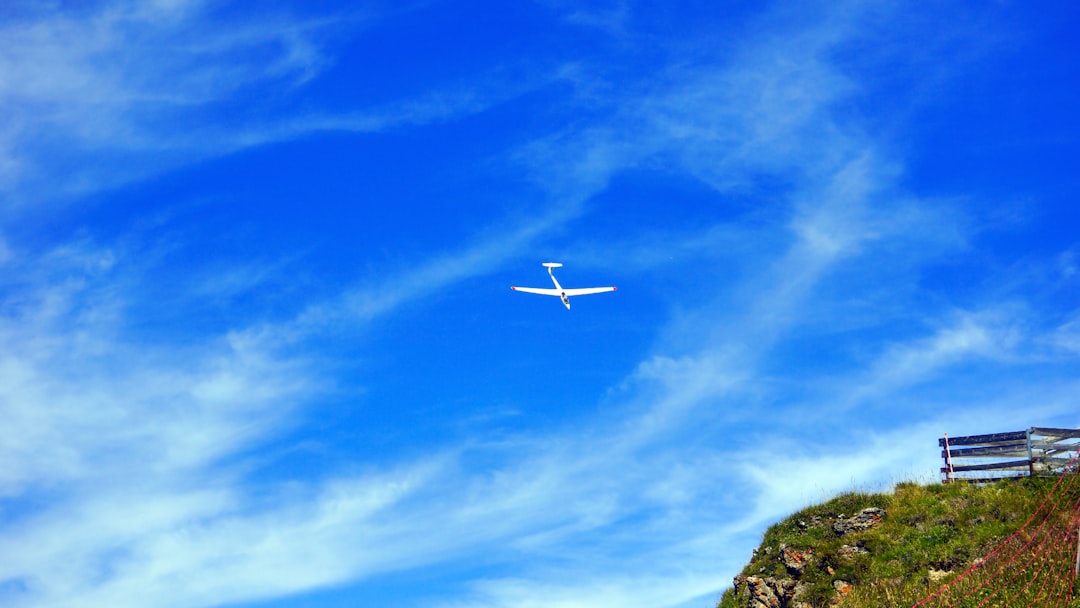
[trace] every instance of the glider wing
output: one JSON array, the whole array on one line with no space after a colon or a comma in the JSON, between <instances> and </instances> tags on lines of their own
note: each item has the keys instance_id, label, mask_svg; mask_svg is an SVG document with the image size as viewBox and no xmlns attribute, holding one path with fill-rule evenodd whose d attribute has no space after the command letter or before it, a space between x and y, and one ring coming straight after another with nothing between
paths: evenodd
<instances>
[{"instance_id":1,"label":"glider wing","mask_svg":"<svg viewBox=\"0 0 1080 608\"><path fill-rule=\"evenodd\" d=\"M563 294L568 297L593 294L606 292L617 291L616 287L613 286L609 287L579 288L561 290Z\"/></svg>"},{"instance_id":2,"label":"glider wing","mask_svg":"<svg viewBox=\"0 0 1080 608\"><path fill-rule=\"evenodd\" d=\"M563 290L551 288L539 288L519 287L511 286L511 290L542 295L561 296L563 291Z\"/></svg>"}]
</instances>

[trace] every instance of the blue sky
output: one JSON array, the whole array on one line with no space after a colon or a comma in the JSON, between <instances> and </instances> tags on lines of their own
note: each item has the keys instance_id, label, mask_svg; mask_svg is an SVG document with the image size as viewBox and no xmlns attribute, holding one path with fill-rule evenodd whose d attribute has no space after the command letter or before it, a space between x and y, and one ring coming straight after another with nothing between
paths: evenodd
<instances>
[{"instance_id":1,"label":"blue sky","mask_svg":"<svg viewBox=\"0 0 1080 608\"><path fill-rule=\"evenodd\" d=\"M0 602L7 606L98 606L711 607L772 521L839 492L937 479L937 437L1080 424L1080 252L1077 10L1069 3L953 3L915 8L899 3L516 2L278 2L271 6L192 0L15 3L0 10ZM576 299L569 313L555 299L510 292L512 285L548 286L543 261L559 261L565 286L618 285L619 292Z\"/></svg>"}]
</instances>

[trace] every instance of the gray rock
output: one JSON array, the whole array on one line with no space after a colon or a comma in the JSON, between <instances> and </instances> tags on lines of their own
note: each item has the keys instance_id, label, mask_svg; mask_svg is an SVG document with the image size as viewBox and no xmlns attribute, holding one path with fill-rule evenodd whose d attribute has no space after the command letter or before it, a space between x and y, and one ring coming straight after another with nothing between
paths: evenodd
<instances>
[{"instance_id":1,"label":"gray rock","mask_svg":"<svg viewBox=\"0 0 1080 608\"><path fill-rule=\"evenodd\" d=\"M858 555L867 554L870 552L863 547L856 545L852 545L844 544L838 551L838 556L847 559L851 559Z\"/></svg>"},{"instance_id":2,"label":"gray rock","mask_svg":"<svg viewBox=\"0 0 1080 608\"><path fill-rule=\"evenodd\" d=\"M787 608L792 606L792 601L796 591L796 581L789 579L778 579L771 577L764 578L751 576L739 576L734 579L735 593L738 597L745 593L748 597L747 608Z\"/></svg>"},{"instance_id":3,"label":"gray rock","mask_svg":"<svg viewBox=\"0 0 1080 608\"><path fill-rule=\"evenodd\" d=\"M786 545L781 545L780 550L780 559L787 569L790 574L797 578L801 577L803 571L806 567L813 559L813 551L808 549L804 550L798 550Z\"/></svg>"},{"instance_id":4,"label":"gray rock","mask_svg":"<svg viewBox=\"0 0 1080 608\"><path fill-rule=\"evenodd\" d=\"M866 530L872 528L880 523L886 514L885 510L877 507L870 507L864 509L855 515L849 518L841 516L837 520L833 525L833 529L838 535L842 536L854 532Z\"/></svg>"}]
</instances>

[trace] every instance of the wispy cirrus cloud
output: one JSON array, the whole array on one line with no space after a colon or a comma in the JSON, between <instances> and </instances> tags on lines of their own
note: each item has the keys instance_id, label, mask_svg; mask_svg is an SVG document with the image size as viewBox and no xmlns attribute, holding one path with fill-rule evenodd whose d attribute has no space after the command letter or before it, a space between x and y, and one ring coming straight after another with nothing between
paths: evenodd
<instances>
[{"instance_id":1,"label":"wispy cirrus cloud","mask_svg":"<svg viewBox=\"0 0 1080 608\"><path fill-rule=\"evenodd\" d=\"M0 104L7 116L0 130L0 190L15 207L47 199L91 193L169 171L196 161L321 132L372 133L439 122L479 112L562 77L557 70L531 79L506 79L495 74L466 86L451 86L388 103L348 109L330 109L304 103L306 87L336 64L337 43L378 23L380 16L375 10L312 17L285 10L260 15L242 14L222 18L216 6L201 1L146 3L108 0L71 12L43 5L3 24L0 31L7 42L0 55Z\"/></svg>"},{"instance_id":2,"label":"wispy cirrus cloud","mask_svg":"<svg viewBox=\"0 0 1080 608\"><path fill-rule=\"evenodd\" d=\"M0 54L0 72L7 75L0 85L0 103L7 117L0 138L2 189L13 203L24 203L44 197L40 193L30 196L30 186L55 193L56 181L68 192L93 189L175 166L179 151L191 155L195 143L175 139L181 125L195 126L207 120L206 108L236 103L243 92L276 87L297 88L323 70L330 61L326 48L326 34L342 27L342 20L296 19L269 16L233 22L204 19L211 7L201 2L137 3L121 1L89 4L78 11L64 11L45 4L0 26L6 44ZM205 141L196 147L208 154Z\"/></svg>"},{"instance_id":3,"label":"wispy cirrus cloud","mask_svg":"<svg viewBox=\"0 0 1080 608\"><path fill-rule=\"evenodd\" d=\"M0 529L0 554L13 557L0 566L1 596L14 605L72 605L149 603L180 606L200 605L286 592L341 580L340 549L328 563L319 544L333 529L352 528L410 493L410 477L422 478L430 473L397 471L392 478L343 479L266 506L237 484L253 464L241 455L273 438L325 384L299 356L285 357L261 349L237 335L209 336L194 346L136 344L127 339L115 315L89 314L84 306L106 293L123 298L127 292L110 290L116 270L133 261L82 246L79 253L54 253L36 261L21 259L19 264L49 277L61 273L69 278L58 285L47 282L17 289L21 299L6 298L0 333L2 344L0 405L7 421L0 433L0 489L6 517ZM188 581L189 594L175 595L177 581ZM106 268L79 260L111 260Z\"/></svg>"},{"instance_id":4,"label":"wispy cirrus cloud","mask_svg":"<svg viewBox=\"0 0 1080 608\"><path fill-rule=\"evenodd\" d=\"M1018 332L991 315L960 314L954 322L934 332L929 336L888 348L873 365L869 375L872 381L857 392L855 399L864 399L876 393L888 392L902 386L922 382L958 363L981 359L1001 359L1009 356L1018 341Z\"/></svg>"},{"instance_id":5,"label":"wispy cirrus cloud","mask_svg":"<svg viewBox=\"0 0 1080 608\"><path fill-rule=\"evenodd\" d=\"M628 576L615 572L590 580L568 580L563 573L549 579L504 579L480 582L475 585L471 599L441 603L447 608L491 608L510 605L528 608L545 606L573 608L598 608L615 605L637 608L652 607L673 608L706 605L717 600L715 589L724 582L717 580L713 568L703 568L698 571L669 572L661 565L665 556L659 554L655 576Z\"/></svg>"},{"instance_id":6,"label":"wispy cirrus cloud","mask_svg":"<svg viewBox=\"0 0 1080 608\"><path fill-rule=\"evenodd\" d=\"M169 346L151 350L125 341L114 329L108 315L86 310L75 323L56 323L35 313L10 313L0 328L5 349L3 403L9 421L2 432L4 440L0 448L5 462L3 493L16 496L29 488L39 489L80 480L86 481L113 467L136 467L144 474L179 471L212 463L247 446L283 420L290 410L290 398L311 388L296 364L273 359L227 337L211 341L194 353L171 352ZM46 316L71 314L72 296L52 289L27 303L47 307Z\"/></svg>"},{"instance_id":7,"label":"wispy cirrus cloud","mask_svg":"<svg viewBox=\"0 0 1080 608\"><path fill-rule=\"evenodd\" d=\"M147 604L185 606L273 597L436 563L452 557L504 550L510 556L549 551L647 508L695 492L696 474L662 474L671 454L649 463L656 426L596 442L596 429L559 437L533 437L524 443L486 448L450 448L422 461L383 464L377 473L364 475L327 471L325 480L309 483L278 481L264 488L246 478L260 464L247 453L277 436L327 382L292 349L277 350L243 332L211 333L190 345L133 343L126 338L125 302L152 273L125 268L139 263L121 247L109 249L86 243L58 248L34 260L25 254L16 261L31 280L17 289L19 299L7 299L2 332L4 357L2 403L8 423L2 432L5 508L0 554L22 556L0 568L4 599L16 605ZM491 450L480 459L500 463L491 473L467 468L475 451ZM643 477L664 486L636 499ZM409 287L389 308L417 294ZM89 304L112 312L86 313ZM628 476L627 459L639 463ZM101 294L115 299L105 306Z\"/></svg>"},{"instance_id":8,"label":"wispy cirrus cloud","mask_svg":"<svg viewBox=\"0 0 1080 608\"><path fill-rule=\"evenodd\" d=\"M4 428L5 470L25 475L5 480L4 491L15 496L14 513L48 495L48 506L31 509L4 522L0 554L21 556L0 568L6 599L17 605L71 605L151 603L166 606L188 606L271 597L424 565L477 551L544 552L579 535L607 527L647 505L664 504L698 485L698 474L662 475L668 456L649 463L651 451L618 437L597 442L592 432L497 448L498 468L490 474L460 468L470 456L451 452L422 461L385 467L372 476L331 475L326 481L271 489L272 500L264 500L238 482L246 468L241 452L277 433L275 419L288 414L290 401L312 394L303 369L234 341L225 350L191 350L180 360L160 354L140 353L143 363L72 381L63 370L110 367L114 358L129 359L122 345L89 357L65 358L68 333L50 334L37 327L34 335L54 335L56 351L37 352L33 364L14 371L6 360L4 409L11 423ZM667 480L662 491L635 498L642 479ZM5 351L31 352L19 335L5 332ZM40 395L28 391L28 384L47 388ZM19 451L20 436L35 450ZM15 382L18 370L34 382ZM101 330L93 324L84 325L84 334ZM628 457L639 465L627 470Z\"/></svg>"}]
</instances>

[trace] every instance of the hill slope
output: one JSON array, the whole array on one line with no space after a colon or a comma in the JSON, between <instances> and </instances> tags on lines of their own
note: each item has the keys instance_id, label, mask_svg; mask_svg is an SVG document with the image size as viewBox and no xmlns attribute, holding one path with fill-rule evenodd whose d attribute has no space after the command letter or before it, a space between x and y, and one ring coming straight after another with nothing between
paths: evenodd
<instances>
[{"instance_id":1,"label":"hill slope","mask_svg":"<svg viewBox=\"0 0 1080 608\"><path fill-rule=\"evenodd\" d=\"M1033 479L1007 481L981 487L961 483L923 486L910 483L898 484L890 494L851 493L803 510L768 528L760 547L718 604L718 608L811 608L836 604L846 608L875 608L912 605L987 553L1025 522L1052 489L1055 479Z\"/></svg>"}]
</instances>

